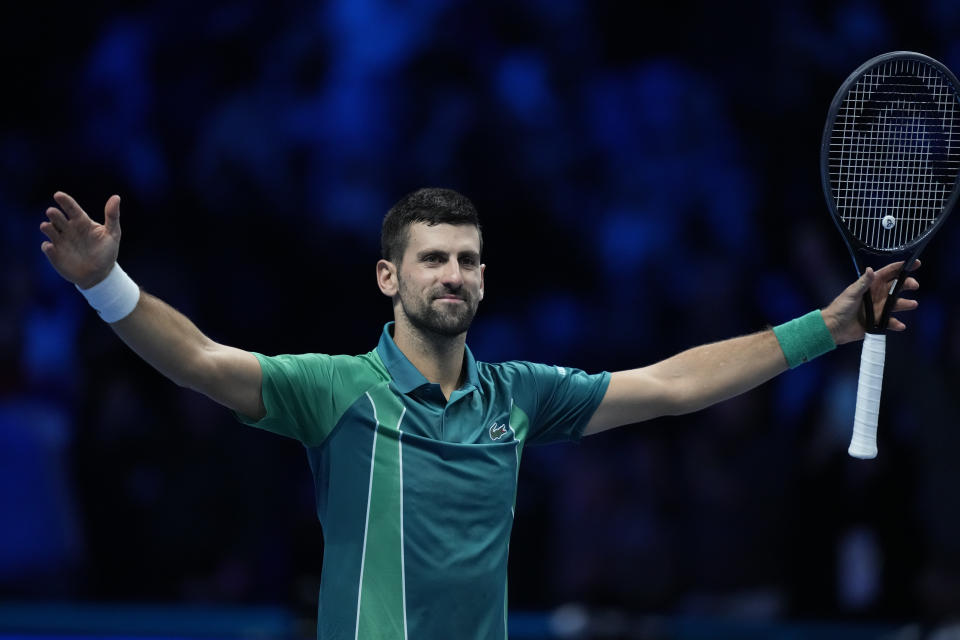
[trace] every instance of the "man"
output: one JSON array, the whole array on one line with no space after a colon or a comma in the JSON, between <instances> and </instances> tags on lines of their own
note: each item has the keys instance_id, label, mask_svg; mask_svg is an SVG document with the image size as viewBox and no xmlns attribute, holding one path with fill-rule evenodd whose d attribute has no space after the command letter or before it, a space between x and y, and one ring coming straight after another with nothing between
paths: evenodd
<instances>
[{"instance_id":1,"label":"man","mask_svg":"<svg viewBox=\"0 0 960 640\"><path fill-rule=\"evenodd\" d=\"M177 311L138 288L116 263L120 237L118 195L106 201L104 226L93 222L71 197L59 191L40 230L49 238L41 247L55 269L79 288L112 328L140 356L179 385L197 390L236 412L240 421L298 439L306 446L316 485L318 514L324 530L325 548L318 626L319 638L506 638L507 556L520 458L524 444L570 439L664 415L691 412L738 394L833 347L864 337L858 315L862 295L869 289L879 308L900 264L865 273L827 307L770 330L698 347L644 368L591 375L579 370L523 362L477 363L464 340L485 289L481 233L475 208L466 197L446 189L422 189L403 198L387 213L382 229L382 258L377 264L377 286L393 301L394 321L386 325L376 349L362 356L297 355L269 357L214 343ZM916 308L915 300L898 300L897 312ZM910 276L903 288L917 290L918 282ZM904 323L892 318L889 328L903 331Z\"/></svg>"}]
</instances>

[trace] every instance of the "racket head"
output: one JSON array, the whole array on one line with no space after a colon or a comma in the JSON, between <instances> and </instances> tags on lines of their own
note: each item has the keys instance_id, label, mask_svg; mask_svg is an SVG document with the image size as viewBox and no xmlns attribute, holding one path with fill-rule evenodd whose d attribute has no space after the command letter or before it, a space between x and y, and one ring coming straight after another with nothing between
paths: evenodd
<instances>
[{"instance_id":1,"label":"racket head","mask_svg":"<svg viewBox=\"0 0 960 640\"><path fill-rule=\"evenodd\" d=\"M821 181L828 208L849 249L859 275L870 264L899 256L915 258L949 214L960 195L960 98L960 83L951 71L933 58L916 52L898 51L880 55L862 64L844 81L831 103L821 143Z\"/></svg>"}]
</instances>

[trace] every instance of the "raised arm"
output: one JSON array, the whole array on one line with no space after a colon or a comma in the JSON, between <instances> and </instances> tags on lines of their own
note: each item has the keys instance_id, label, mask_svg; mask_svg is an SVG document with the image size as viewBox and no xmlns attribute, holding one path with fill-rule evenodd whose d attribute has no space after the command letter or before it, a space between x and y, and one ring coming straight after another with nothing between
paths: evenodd
<instances>
[{"instance_id":1,"label":"raised arm","mask_svg":"<svg viewBox=\"0 0 960 640\"><path fill-rule=\"evenodd\" d=\"M693 412L742 393L759 385L786 370L788 366L784 351L773 330L769 329L752 334L693 348L647 367L613 373L606 394L584 431L588 435L619 426L643 421L665 415L678 415ZM876 272L869 269L821 312L825 326L836 345L864 338L864 332L861 314L863 294L869 289L877 308L881 310L892 280L898 275L902 261L885 266ZM918 305L915 300L899 299L894 311L912 310ZM900 332L907 327L899 320L891 317L888 328ZM920 286L915 278L909 277L904 285L903 290L916 290Z\"/></svg>"},{"instance_id":2,"label":"raised arm","mask_svg":"<svg viewBox=\"0 0 960 640\"><path fill-rule=\"evenodd\" d=\"M265 415L261 392L261 368L255 356L249 352L216 343L203 334L189 319L159 299L141 291L133 310L123 318L109 324L124 342L148 363L177 384L203 393L215 401L252 418L259 419ZM91 219L71 196L58 191L54 196L58 207L48 207L46 214L49 220L41 224L40 229L50 240L42 242L41 249L60 275L86 291L104 281L115 268L120 243L119 196L113 195L105 204L105 223L101 225Z\"/></svg>"}]
</instances>

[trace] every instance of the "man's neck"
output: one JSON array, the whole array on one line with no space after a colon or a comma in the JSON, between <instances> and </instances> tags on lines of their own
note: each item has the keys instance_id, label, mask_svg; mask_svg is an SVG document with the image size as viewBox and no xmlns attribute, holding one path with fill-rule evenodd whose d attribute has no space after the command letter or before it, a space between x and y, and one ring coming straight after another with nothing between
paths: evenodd
<instances>
[{"instance_id":1,"label":"man's neck","mask_svg":"<svg viewBox=\"0 0 960 640\"><path fill-rule=\"evenodd\" d=\"M451 337L425 333L413 327L405 317L396 317L393 339L397 347L428 381L440 385L445 397L449 399L453 391L460 387L465 376L464 363L466 333Z\"/></svg>"}]
</instances>

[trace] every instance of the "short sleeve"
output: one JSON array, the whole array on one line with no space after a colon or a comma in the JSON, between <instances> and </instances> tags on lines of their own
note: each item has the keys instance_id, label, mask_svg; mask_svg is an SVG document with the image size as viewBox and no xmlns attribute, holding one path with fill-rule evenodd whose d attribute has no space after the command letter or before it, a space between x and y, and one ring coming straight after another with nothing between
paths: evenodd
<instances>
[{"instance_id":1,"label":"short sleeve","mask_svg":"<svg viewBox=\"0 0 960 640\"><path fill-rule=\"evenodd\" d=\"M344 404L353 401L342 397L341 390L345 369L349 370L351 357L315 354L266 356L254 353L261 365L262 375L261 391L266 414L259 422L235 412L236 418L242 423L296 439L309 446L314 446L320 443L329 435L345 408Z\"/></svg>"},{"instance_id":2,"label":"short sleeve","mask_svg":"<svg viewBox=\"0 0 960 640\"><path fill-rule=\"evenodd\" d=\"M526 371L523 377L528 380L523 382L530 400L530 430L527 440L531 445L560 441L579 440L586 426L602 400L610 381L610 372L588 374L578 369L524 362L523 367Z\"/></svg>"}]
</instances>

